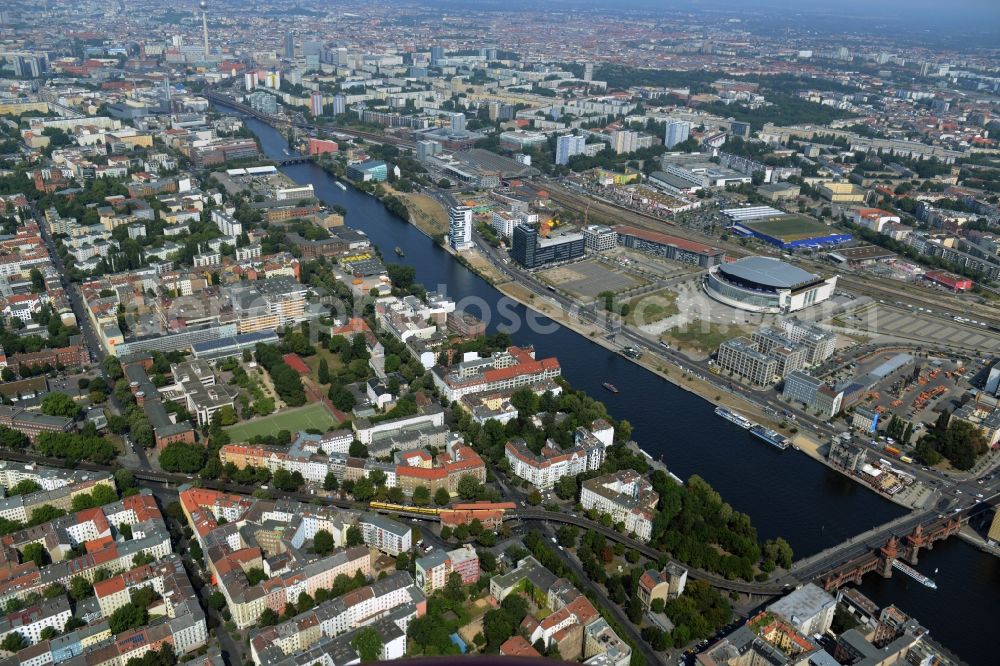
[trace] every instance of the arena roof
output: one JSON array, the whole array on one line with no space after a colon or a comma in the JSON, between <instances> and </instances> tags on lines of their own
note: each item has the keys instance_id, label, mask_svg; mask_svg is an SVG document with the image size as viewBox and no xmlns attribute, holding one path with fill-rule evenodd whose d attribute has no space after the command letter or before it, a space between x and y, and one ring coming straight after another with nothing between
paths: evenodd
<instances>
[{"instance_id":1,"label":"arena roof","mask_svg":"<svg viewBox=\"0 0 1000 666\"><path fill-rule=\"evenodd\" d=\"M735 222L753 220L784 215L783 211L774 208L769 206L751 206L740 208L726 209L721 212Z\"/></svg>"},{"instance_id":2,"label":"arena roof","mask_svg":"<svg viewBox=\"0 0 1000 666\"><path fill-rule=\"evenodd\" d=\"M777 259L762 257L752 256L727 264L720 265L719 269L724 273L740 279L774 288L790 289L802 284L818 280L818 276Z\"/></svg>"}]
</instances>

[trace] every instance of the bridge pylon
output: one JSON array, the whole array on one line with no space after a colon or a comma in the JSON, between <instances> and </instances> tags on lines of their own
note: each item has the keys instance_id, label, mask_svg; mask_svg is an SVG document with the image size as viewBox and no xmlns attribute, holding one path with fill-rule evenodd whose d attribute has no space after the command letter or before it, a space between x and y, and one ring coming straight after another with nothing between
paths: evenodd
<instances>
[{"instance_id":1,"label":"bridge pylon","mask_svg":"<svg viewBox=\"0 0 1000 666\"><path fill-rule=\"evenodd\" d=\"M899 546L898 539L892 535L885 545L880 550L880 573L885 578L890 578L892 575L892 563L899 554Z\"/></svg>"}]
</instances>

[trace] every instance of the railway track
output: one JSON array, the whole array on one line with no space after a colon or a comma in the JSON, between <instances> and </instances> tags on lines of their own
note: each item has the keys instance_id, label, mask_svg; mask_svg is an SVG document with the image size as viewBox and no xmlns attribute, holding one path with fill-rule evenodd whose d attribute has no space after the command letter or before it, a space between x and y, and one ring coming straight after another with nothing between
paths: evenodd
<instances>
[{"instance_id":1,"label":"railway track","mask_svg":"<svg viewBox=\"0 0 1000 666\"><path fill-rule=\"evenodd\" d=\"M995 308L965 301L958 301L948 295L928 290L918 286L894 286L894 281L869 281L858 275L850 273L841 273L839 282L845 289L880 300L899 302L935 310L951 316L973 317L978 320L987 322L994 332L1000 331L1000 319ZM730 257L738 258L752 254L744 248L698 232L691 231L672 222L627 209L568 190L558 185L546 184L551 200L575 212L583 214L589 210L589 214L608 218L615 223L628 224L647 230L670 234L687 240L714 245L724 249ZM830 272L830 265L802 258L800 263L820 272Z\"/></svg>"}]
</instances>

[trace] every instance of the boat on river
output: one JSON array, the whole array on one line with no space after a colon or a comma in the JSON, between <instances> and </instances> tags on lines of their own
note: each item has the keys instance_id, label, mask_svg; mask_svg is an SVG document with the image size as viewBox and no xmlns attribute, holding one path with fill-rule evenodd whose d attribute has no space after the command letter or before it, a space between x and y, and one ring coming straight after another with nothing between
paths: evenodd
<instances>
[{"instance_id":1,"label":"boat on river","mask_svg":"<svg viewBox=\"0 0 1000 666\"><path fill-rule=\"evenodd\" d=\"M750 429L750 433L760 439L781 450L786 450L789 446L787 438L773 430L760 425L753 425Z\"/></svg>"},{"instance_id":2,"label":"boat on river","mask_svg":"<svg viewBox=\"0 0 1000 666\"><path fill-rule=\"evenodd\" d=\"M919 572L913 568L898 559L893 559L892 564L893 567L925 586L932 589L937 589L937 585L935 581Z\"/></svg>"},{"instance_id":3,"label":"boat on river","mask_svg":"<svg viewBox=\"0 0 1000 666\"><path fill-rule=\"evenodd\" d=\"M720 406L715 409L715 413L725 419L745 429L749 429L755 425L753 422L738 414Z\"/></svg>"}]
</instances>

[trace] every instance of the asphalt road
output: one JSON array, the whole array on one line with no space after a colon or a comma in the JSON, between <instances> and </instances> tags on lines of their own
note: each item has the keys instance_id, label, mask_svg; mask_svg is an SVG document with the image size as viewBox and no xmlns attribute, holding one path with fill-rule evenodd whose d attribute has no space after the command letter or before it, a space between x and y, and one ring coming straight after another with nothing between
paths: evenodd
<instances>
[{"instance_id":1,"label":"asphalt road","mask_svg":"<svg viewBox=\"0 0 1000 666\"><path fill-rule=\"evenodd\" d=\"M92 358L96 363L99 371L111 390L115 383L104 369L103 362L107 355L89 317L78 286L69 280L65 266L59 254L54 240L51 236L44 221L33 207L32 213L39 228L41 237L47 248L50 258L60 275L60 281ZM131 439L125 438L125 444L136 456L143 468L152 469L143 447L134 445ZM114 414L121 415L123 411L112 390L108 395L108 401Z\"/></svg>"}]
</instances>

